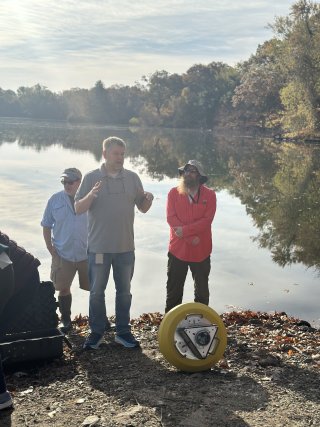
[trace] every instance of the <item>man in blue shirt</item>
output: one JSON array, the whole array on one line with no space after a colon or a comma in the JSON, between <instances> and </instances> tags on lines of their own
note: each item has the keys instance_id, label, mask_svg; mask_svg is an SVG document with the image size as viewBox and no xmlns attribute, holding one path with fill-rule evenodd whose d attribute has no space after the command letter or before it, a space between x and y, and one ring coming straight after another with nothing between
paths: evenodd
<instances>
[{"instance_id":1,"label":"man in blue shirt","mask_svg":"<svg viewBox=\"0 0 320 427\"><path fill-rule=\"evenodd\" d=\"M43 236L48 250L52 256L51 275L51 279L56 289L59 293L58 298L63 332L67 332L72 328L71 317L71 306L72 302L71 287L72 281L78 271L80 289L90 290L88 275L87 256L87 214L76 215L74 207L74 197L82 178L81 172L75 168L69 168L64 170L61 176L61 182L64 187L63 190L52 195L48 201L41 223L43 230Z\"/></svg>"}]
</instances>

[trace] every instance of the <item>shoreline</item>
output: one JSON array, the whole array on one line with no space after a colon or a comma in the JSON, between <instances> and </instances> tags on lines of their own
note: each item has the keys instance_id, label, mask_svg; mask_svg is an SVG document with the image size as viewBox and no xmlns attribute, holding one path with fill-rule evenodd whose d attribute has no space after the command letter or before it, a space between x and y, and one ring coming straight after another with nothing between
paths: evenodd
<instances>
[{"instance_id":1,"label":"shoreline","mask_svg":"<svg viewBox=\"0 0 320 427\"><path fill-rule=\"evenodd\" d=\"M320 361L320 331L295 318L289 317L283 312L272 316L263 312L235 311L222 315L227 330L228 342L224 357L208 371L193 373L184 373L171 366L158 350L157 333L162 317L161 313L146 313L132 321L133 332L141 342L141 349L126 349L115 343L113 332L105 332L105 343L97 350L83 351L82 345L88 330L87 317L80 317L74 321L74 329L68 338L72 344L72 350L65 345L63 357L49 362L35 363L24 366L6 368L8 389L13 394L14 411L1 411L0 424L5 427L10 426L18 427L35 425L61 427L91 426L110 427L123 426L174 427L179 425L185 427L211 426L258 427L262 425L306 427L320 425L320 399L318 394Z\"/></svg>"}]
</instances>

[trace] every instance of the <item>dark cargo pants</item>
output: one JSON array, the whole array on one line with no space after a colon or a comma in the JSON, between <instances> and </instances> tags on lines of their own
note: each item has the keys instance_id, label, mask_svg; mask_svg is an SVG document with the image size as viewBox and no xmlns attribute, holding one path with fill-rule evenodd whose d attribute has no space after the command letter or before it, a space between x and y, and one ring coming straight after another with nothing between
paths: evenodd
<instances>
[{"instance_id":1,"label":"dark cargo pants","mask_svg":"<svg viewBox=\"0 0 320 427\"><path fill-rule=\"evenodd\" d=\"M209 288L208 283L210 270L211 266L210 261L210 256L201 262L188 262L178 259L169 252L168 254L167 275L167 291L165 312L167 312L174 307L182 303L184 286L188 270L190 268L194 282L194 301L207 305L209 304Z\"/></svg>"}]
</instances>

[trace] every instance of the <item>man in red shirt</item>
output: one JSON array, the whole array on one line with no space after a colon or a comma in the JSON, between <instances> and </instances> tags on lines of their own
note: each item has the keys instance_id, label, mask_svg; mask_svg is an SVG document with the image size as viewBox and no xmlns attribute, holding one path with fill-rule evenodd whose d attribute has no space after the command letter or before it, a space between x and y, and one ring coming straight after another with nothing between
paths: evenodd
<instances>
[{"instance_id":1,"label":"man in red shirt","mask_svg":"<svg viewBox=\"0 0 320 427\"><path fill-rule=\"evenodd\" d=\"M211 226L216 210L216 193L204 184L208 179L200 162L196 160L189 160L187 164L178 170L181 177L178 187L172 188L168 194L167 205L167 221L170 227L170 236L167 272L167 291L165 312L182 303L184 285L189 267L194 281L194 301L209 305L209 290L208 281L210 270L210 256L212 249L212 239Z\"/></svg>"}]
</instances>

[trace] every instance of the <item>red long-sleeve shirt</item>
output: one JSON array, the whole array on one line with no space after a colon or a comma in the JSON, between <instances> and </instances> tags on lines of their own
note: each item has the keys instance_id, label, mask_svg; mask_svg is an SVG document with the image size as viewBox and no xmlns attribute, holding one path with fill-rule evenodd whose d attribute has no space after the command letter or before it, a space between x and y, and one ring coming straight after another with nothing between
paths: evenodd
<instances>
[{"instance_id":1,"label":"red long-sleeve shirt","mask_svg":"<svg viewBox=\"0 0 320 427\"><path fill-rule=\"evenodd\" d=\"M170 227L170 233L169 252L180 260L191 262L200 262L207 258L211 253L212 249L212 239L211 226L216 210L216 195L214 191L201 184L199 196L197 203L190 203L189 195L183 194L179 194L177 188L171 189L168 195L167 202L167 221ZM180 226L182 227L183 234L182 238L177 237L173 229ZM195 245L193 244L195 237L199 237L199 242Z\"/></svg>"}]
</instances>

